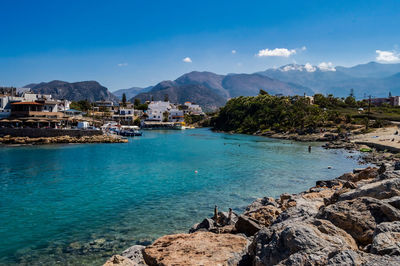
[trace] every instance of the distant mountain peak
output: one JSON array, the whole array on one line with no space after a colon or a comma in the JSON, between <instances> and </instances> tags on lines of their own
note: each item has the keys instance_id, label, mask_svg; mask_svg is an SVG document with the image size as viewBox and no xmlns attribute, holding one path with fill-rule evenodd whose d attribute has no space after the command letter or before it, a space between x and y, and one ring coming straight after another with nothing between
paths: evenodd
<instances>
[{"instance_id":1,"label":"distant mountain peak","mask_svg":"<svg viewBox=\"0 0 400 266\"><path fill-rule=\"evenodd\" d=\"M288 64L278 68L276 69L283 72L295 71L299 71L310 72L310 73L318 71L326 72L331 71L336 71L336 68L330 63L323 62L317 66L312 65L309 63L304 64L306 65L294 64Z\"/></svg>"}]
</instances>

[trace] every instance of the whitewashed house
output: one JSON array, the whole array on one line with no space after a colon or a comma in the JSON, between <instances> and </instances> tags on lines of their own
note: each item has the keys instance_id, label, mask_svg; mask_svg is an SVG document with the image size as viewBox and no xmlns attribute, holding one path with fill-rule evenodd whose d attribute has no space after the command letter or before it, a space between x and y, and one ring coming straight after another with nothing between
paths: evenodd
<instances>
[{"instance_id":1,"label":"whitewashed house","mask_svg":"<svg viewBox=\"0 0 400 266\"><path fill-rule=\"evenodd\" d=\"M184 113L187 114L200 115L204 115L204 113L199 105L191 103L192 102L185 102L184 105Z\"/></svg>"},{"instance_id":2,"label":"whitewashed house","mask_svg":"<svg viewBox=\"0 0 400 266\"><path fill-rule=\"evenodd\" d=\"M184 120L184 113L183 111L178 109L176 105L173 104L168 101L167 102L161 101L153 101L148 104L148 109L146 112L147 116L148 116L146 120L149 121L154 121L163 122L166 115L167 115L167 118L168 122L183 122Z\"/></svg>"},{"instance_id":3,"label":"whitewashed house","mask_svg":"<svg viewBox=\"0 0 400 266\"><path fill-rule=\"evenodd\" d=\"M170 109L168 118L168 122L184 122L184 112L185 111L174 108L175 109Z\"/></svg>"}]
</instances>

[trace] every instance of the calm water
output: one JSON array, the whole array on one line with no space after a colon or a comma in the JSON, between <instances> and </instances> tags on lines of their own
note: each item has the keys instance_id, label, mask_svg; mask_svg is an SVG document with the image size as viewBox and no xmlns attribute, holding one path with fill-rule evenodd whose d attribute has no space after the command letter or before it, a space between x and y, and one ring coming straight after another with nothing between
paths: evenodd
<instances>
[{"instance_id":1,"label":"calm water","mask_svg":"<svg viewBox=\"0 0 400 266\"><path fill-rule=\"evenodd\" d=\"M277 196L284 192L299 192L314 184L316 180L333 178L357 166L356 160L346 158L349 154L342 151L326 151L315 144L310 155L307 150L308 144L295 143L252 136L213 133L207 129L181 131L145 131L144 136L132 139L126 144L101 144L24 147L0 147L0 264L71 264L87 264L100 265L112 254L118 252L136 243L146 244L163 234L187 231L193 224L212 214L215 203L224 211L230 207L239 212L254 199L263 196ZM333 169L326 168L333 165Z\"/></svg>"}]
</instances>

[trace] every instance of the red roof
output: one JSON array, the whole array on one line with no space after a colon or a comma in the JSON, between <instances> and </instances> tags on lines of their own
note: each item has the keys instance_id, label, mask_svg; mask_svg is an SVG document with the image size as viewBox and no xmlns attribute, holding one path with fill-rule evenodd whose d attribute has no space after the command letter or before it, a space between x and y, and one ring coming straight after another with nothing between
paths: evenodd
<instances>
[{"instance_id":1,"label":"red roof","mask_svg":"<svg viewBox=\"0 0 400 266\"><path fill-rule=\"evenodd\" d=\"M14 105L42 105L41 103L33 102L17 102L13 103L10 104Z\"/></svg>"}]
</instances>

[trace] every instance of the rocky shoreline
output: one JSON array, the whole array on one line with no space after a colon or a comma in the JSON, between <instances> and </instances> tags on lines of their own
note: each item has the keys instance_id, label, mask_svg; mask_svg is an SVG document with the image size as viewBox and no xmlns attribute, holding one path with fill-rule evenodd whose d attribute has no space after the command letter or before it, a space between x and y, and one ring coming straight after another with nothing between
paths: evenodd
<instances>
[{"instance_id":1,"label":"rocky shoreline","mask_svg":"<svg viewBox=\"0 0 400 266\"><path fill-rule=\"evenodd\" d=\"M381 166L362 169L354 169L352 173L347 173L335 179L318 181L314 187L297 194L283 194L277 199L266 197L258 199L248 206L243 214L238 215L232 212L220 212L216 209L213 217L204 219L201 223L194 225L187 234L179 234L163 236L148 246L133 246L119 255L114 255L104 265L400 265L400 164L395 154L381 153L369 153L362 158L364 162Z\"/></svg>"},{"instance_id":2,"label":"rocky shoreline","mask_svg":"<svg viewBox=\"0 0 400 266\"><path fill-rule=\"evenodd\" d=\"M122 138L118 136L111 135L107 135L103 134L104 135L82 136L78 137L74 137L66 135L67 136L43 137L34 138L26 137L13 137L8 135L0 138L0 145L36 145L49 144L84 143L125 143L129 141L125 138Z\"/></svg>"}]
</instances>

